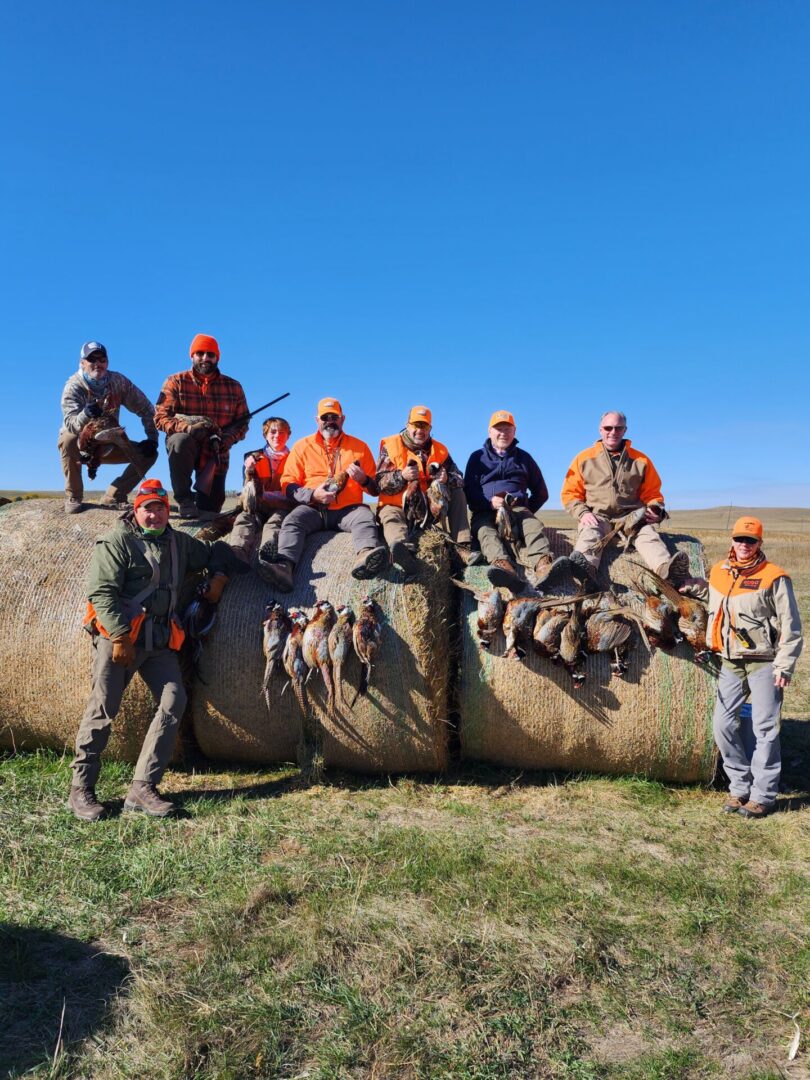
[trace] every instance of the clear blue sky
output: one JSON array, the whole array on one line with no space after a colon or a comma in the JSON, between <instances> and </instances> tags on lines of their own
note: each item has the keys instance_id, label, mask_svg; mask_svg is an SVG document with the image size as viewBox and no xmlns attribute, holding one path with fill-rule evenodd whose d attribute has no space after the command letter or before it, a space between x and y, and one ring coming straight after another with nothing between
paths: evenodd
<instances>
[{"instance_id":1,"label":"clear blue sky","mask_svg":"<svg viewBox=\"0 0 810 1080\"><path fill-rule=\"evenodd\" d=\"M0 87L3 102L2 245L5 423L0 488L62 488L57 446L60 393L86 338L106 343L112 362L154 399L165 376L186 367L189 341L198 330L219 337L223 370L242 381L252 408L286 389L294 437L311 432L317 398L338 394L347 414L346 429L372 444L399 428L411 403L432 405L435 431L461 464L483 440L493 408L515 411L520 442L541 462L555 504L569 459L596 438L599 414L610 407L628 412L631 438L656 461L670 505L810 505L806 442L810 347L810 4L798 2L422 2L83 2L6 5L0 18ZM244 448L262 442L256 420ZM157 472L169 481L163 449Z\"/></svg>"}]
</instances>

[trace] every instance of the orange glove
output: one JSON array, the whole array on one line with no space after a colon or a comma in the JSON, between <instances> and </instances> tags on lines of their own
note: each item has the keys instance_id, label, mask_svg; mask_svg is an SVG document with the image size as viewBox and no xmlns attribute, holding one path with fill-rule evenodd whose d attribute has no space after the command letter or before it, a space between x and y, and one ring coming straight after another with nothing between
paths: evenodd
<instances>
[{"instance_id":1,"label":"orange glove","mask_svg":"<svg viewBox=\"0 0 810 1080\"><path fill-rule=\"evenodd\" d=\"M128 634L113 640L112 645L112 662L129 667L134 663L135 659L136 647Z\"/></svg>"},{"instance_id":2,"label":"orange glove","mask_svg":"<svg viewBox=\"0 0 810 1080\"><path fill-rule=\"evenodd\" d=\"M223 591L229 580L228 576L222 573L217 573L209 583L205 593L205 598L211 602L216 604L220 601Z\"/></svg>"}]
</instances>

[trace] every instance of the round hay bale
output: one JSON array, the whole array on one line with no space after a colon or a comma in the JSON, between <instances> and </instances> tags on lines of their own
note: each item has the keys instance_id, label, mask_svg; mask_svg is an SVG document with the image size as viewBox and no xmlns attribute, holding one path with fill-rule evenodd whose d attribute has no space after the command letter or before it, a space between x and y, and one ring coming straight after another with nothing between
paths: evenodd
<instances>
[{"instance_id":1,"label":"round hay bale","mask_svg":"<svg viewBox=\"0 0 810 1080\"><path fill-rule=\"evenodd\" d=\"M321 757L325 766L372 773L440 771L446 767L448 748L448 700L450 648L447 620L451 607L447 554L442 539L431 532L422 538L421 554L426 564L417 581L404 586L400 572L390 568L385 578L358 582L350 574L354 556L350 535L320 532L311 537L297 571L295 592L274 596L289 609L298 608L311 613L317 600L328 599L335 607L347 603L356 614L365 595L377 602L383 637L368 694L359 698L352 709L339 709L334 717L327 716L325 688L320 673L314 672L305 687ZM283 672L273 677L269 711L260 693L264 669L261 623L266 605L275 594L253 574L232 580L220 606L219 621L207 644L199 666L200 681L194 689L192 712L195 735L203 753L212 758L261 764L295 760L302 735L302 716L295 697ZM344 673L345 694L350 703L358 685L360 665L353 653Z\"/></svg>"},{"instance_id":2,"label":"round hay bale","mask_svg":"<svg viewBox=\"0 0 810 1080\"><path fill-rule=\"evenodd\" d=\"M65 516L62 499L26 499L0 507L0 668L3 674L3 692L0 696L0 747L7 749L62 748L73 745L89 693L93 651L90 636L82 629L87 571L95 539L113 527L117 516L108 509L89 507L78 515ZM114 720L108 753L119 760L135 761L156 706L150 692L140 678L134 678L127 689L119 716Z\"/></svg>"},{"instance_id":3,"label":"round hay bale","mask_svg":"<svg viewBox=\"0 0 810 1080\"><path fill-rule=\"evenodd\" d=\"M588 656L585 686L576 691L567 670L531 652L524 661L503 658L504 638L500 634L490 653L480 649L476 636L476 604L471 592L462 593L462 634L460 688L460 739L462 758L524 768L640 775L681 782L710 781L714 773L715 757L711 725L716 680L706 668L694 662L692 649L683 642L671 654L658 650L651 654L642 641L636 644L625 679L612 678L607 655ZM603 583L629 584L635 552L625 556L613 544L605 553L600 572ZM689 552L692 574L706 574L701 543L692 537L667 536L670 546ZM570 553L574 534L547 529L554 555ZM489 588L483 567L467 570L465 580L479 589Z\"/></svg>"}]
</instances>

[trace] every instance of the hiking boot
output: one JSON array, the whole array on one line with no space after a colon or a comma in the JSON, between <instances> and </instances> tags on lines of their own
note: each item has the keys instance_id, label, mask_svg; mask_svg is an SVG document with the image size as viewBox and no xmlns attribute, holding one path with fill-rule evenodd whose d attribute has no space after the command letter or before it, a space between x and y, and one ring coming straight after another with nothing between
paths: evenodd
<instances>
[{"instance_id":1,"label":"hiking boot","mask_svg":"<svg viewBox=\"0 0 810 1080\"><path fill-rule=\"evenodd\" d=\"M259 560L268 563L273 563L277 561L278 555L277 539L268 541L261 546L258 553Z\"/></svg>"},{"instance_id":2,"label":"hiking boot","mask_svg":"<svg viewBox=\"0 0 810 1080\"><path fill-rule=\"evenodd\" d=\"M100 505L106 508L122 511L129 509L129 503L126 496L121 494L112 488L107 490L100 500Z\"/></svg>"},{"instance_id":3,"label":"hiking boot","mask_svg":"<svg viewBox=\"0 0 810 1080\"><path fill-rule=\"evenodd\" d=\"M179 501L178 508L178 515L181 519L190 520L195 520L199 518L199 512L196 504L193 499Z\"/></svg>"},{"instance_id":4,"label":"hiking boot","mask_svg":"<svg viewBox=\"0 0 810 1080\"><path fill-rule=\"evenodd\" d=\"M487 571L487 576L492 585L505 587L516 593L521 593L525 587L525 583L520 577L514 564L509 559L500 559L494 561Z\"/></svg>"},{"instance_id":5,"label":"hiking boot","mask_svg":"<svg viewBox=\"0 0 810 1080\"><path fill-rule=\"evenodd\" d=\"M64 501L64 512L69 515L81 512L83 508L83 504L81 500L70 497L66 497Z\"/></svg>"},{"instance_id":6,"label":"hiking boot","mask_svg":"<svg viewBox=\"0 0 810 1080\"><path fill-rule=\"evenodd\" d=\"M260 563L259 571L263 579L281 592L288 593L292 591L294 586L293 566L288 560L281 558L273 564Z\"/></svg>"},{"instance_id":7,"label":"hiking boot","mask_svg":"<svg viewBox=\"0 0 810 1080\"><path fill-rule=\"evenodd\" d=\"M66 806L79 820L95 822L105 815L105 807L97 800L94 789L88 786L71 786L69 797Z\"/></svg>"},{"instance_id":8,"label":"hiking boot","mask_svg":"<svg viewBox=\"0 0 810 1080\"><path fill-rule=\"evenodd\" d=\"M721 809L721 813L730 814L738 813L743 807L747 805L747 799L742 799L736 796L730 795L723 807Z\"/></svg>"},{"instance_id":9,"label":"hiking boot","mask_svg":"<svg viewBox=\"0 0 810 1080\"><path fill-rule=\"evenodd\" d=\"M669 563L666 574L660 575L676 587L685 584L689 576L690 566L688 553L685 551L678 551L672 558Z\"/></svg>"},{"instance_id":10,"label":"hiking boot","mask_svg":"<svg viewBox=\"0 0 810 1080\"><path fill-rule=\"evenodd\" d=\"M161 797L154 784L134 780L125 798L124 811L145 812L148 816L164 818L174 813L175 808L173 803Z\"/></svg>"},{"instance_id":11,"label":"hiking boot","mask_svg":"<svg viewBox=\"0 0 810 1080\"><path fill-rule=\"evenodd\" d=\"M480 549L473 550L470 544L466 543L456 543L455 550L463 567L470 567L483 564L485 560Z\"/></svg>"},{"instance_id":12,"label":"hiking boot","mask_svg":"<svg viewBox=\"0 0 810 1080\"><path fill-rule=\"evenodd\" d=\"M419 567L419 563L410 547L403 541L396 541L391 549L391 554L393 561L401 567L406 577L411 578L417 574Z\"/></svg>"},{"instance_id":13,"label":"hiking boot","mask_svg":"<svg viewBox=\"0 0 810 1080\"><path fill-rule=\"evenodd\" d=\"M568 556L568 560L572 575L578 584L584 587L588 592L597 591L600 589L596 575L596 570L587 559L583 553L575 550Z\"/></svg>"},{"instance_id":14,"label":"hiking boot","mask_svg":"<svg viewBox=\"0 0 810 1080\"><path fill-rule=\"evenodd\" d=\"M571 569L569 557L561 556L553 560L551 555L544 555L538 561L534 569L537 588L547 588L560 580L564 576L565 572Z\"/></svg>"},{"instance_id":15,"label":"hiking boot","mask_svg":"<svg viewBox=\"0 0 810 1080\"><path fill-rule=\"evenodd\" d=\"M383 546L361 550L357 555L351 573L354 578L360 580L366 580L376 577L389 563L389 553L387 547Z\"/></svg>"},{"instance_id":16,"label":"hiking boot","mask_svg":"<svg viewBox=\"0 0 810 1080\"><path fill-rule=\"evenodd\" d=\"M774 806L765 806L756 802L748 801L742 806L738 810L739 815L745 818L752 819L761 819L773 812Z\"/></svg>"}]
</instances>

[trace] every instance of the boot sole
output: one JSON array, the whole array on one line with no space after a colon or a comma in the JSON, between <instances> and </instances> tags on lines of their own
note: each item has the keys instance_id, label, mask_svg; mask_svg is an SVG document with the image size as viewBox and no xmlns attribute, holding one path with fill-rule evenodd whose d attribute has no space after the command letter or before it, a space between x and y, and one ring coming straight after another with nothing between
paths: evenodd
<instances>
[{"instance_id":1,"label":"boot sole","mask_svg":"<svg viewBox=\"0 0 810 1080\"><path fill-rule=\"evenodd\" d=\"M175 807L172 807L165 811L156 811L150 810L139 804L126 799L123 808L124 812L137 812L144 813L148 816L158 818L165 818L171 816L175 813Z\"/></svg>"},{"instance_id":2,"label":"boot sole","mask_svg":"<svg viewBox=\"0 0 810 1080\"><path fill-rule=\"evenodd\" d=\"M406 576L415 576L419 568L419 562L411 551L403 544L395 544L391 552L394 562L400 566Z\"/></svg>"},{"instance_id":3,"label":"boot sole","mask_svg":"<svg viewBox=\"0 0 810 1080\"><path fill-rule=\"evenodd\" d=\"M368 556L363 564L354 568L351 572L351 576L358 580L367 580L376 577L385 566L388 559L388 553L386 548L381 547L375 550Z\"/></svg>"}]
</instances>

